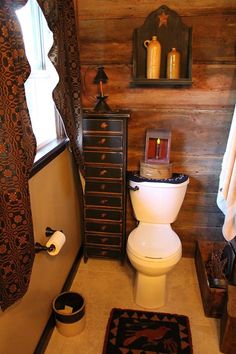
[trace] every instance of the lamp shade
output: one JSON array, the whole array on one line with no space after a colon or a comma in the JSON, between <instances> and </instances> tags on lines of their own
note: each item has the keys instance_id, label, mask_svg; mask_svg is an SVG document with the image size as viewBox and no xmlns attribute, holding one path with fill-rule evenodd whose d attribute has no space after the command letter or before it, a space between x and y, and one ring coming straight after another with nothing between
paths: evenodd
<instances>
[{"instance_id":1,"label":"lamp shade","mask_svg":"<svg viewBox=\"0 0 236 354\"><path fill-rule=\"evenodd\" d=\"M101 83L106 83L108 79L108 78L104 70L104 67L100 66L102 67L98 67L98 71L94 79L94 83L99 84L97 83L103 82Z\"/></svg>"}]
</instances>

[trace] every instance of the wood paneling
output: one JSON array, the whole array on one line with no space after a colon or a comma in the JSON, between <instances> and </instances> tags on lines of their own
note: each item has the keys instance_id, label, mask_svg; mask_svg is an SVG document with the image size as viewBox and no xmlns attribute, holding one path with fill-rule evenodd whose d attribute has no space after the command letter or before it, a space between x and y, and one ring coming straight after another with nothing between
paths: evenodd
<instances>
[{"instance_id":1,"label":"wood paneling","mask_svg":"<svg viewBox=\"0 0 236 354\"><path fill-rule=\"evenodd\" d=\"M235 0L191 0L191 2L188 0L164 0L160 1L156 0L130 0L132 1L122 0L117 1L111 0L92 0L88 1L84 0L78 0L80 11L79 16L81 20L94 19L104 19L129 18L140 17L144 19L148 16L149 13L155 10L162 5L166 5L178 13L182 16L192 16L198 14L202 14L235 13Z\"/></svg>"},{"instance_id":2,"label":"wood paneling","mask_svg":"<svg viewBox=\"0 0 236 354\"><path fill-rule=\"evenodd\" d=\"M143 158L146 129L168 129L172 131L171 159L174 171L188 174L190 178L187 194L179 215L173 227L182 240L184 255L194 256L195 243L197 239L222 240L222 226L224 218L216 203L220 170L234 108L236 87L235 72L236 5L235 0L193 0L190 5L188 0L155 1L151 0L114 1L110 0L90 1L78 0L79 34L81 53L82 95L83 108L91 108L95 105L97 89L93 82L97 65L104 65L109 79L103 90L109 96L107 102L112 109L127 109L131 111L131 118L128 125L128 170L138 170L140 162ZM132 45L133 29L142 25L147 16L161 5L166 5L177 12L187 26L192 27L193 35L193 64L192 68L193 84L188 88L168 88L162 87L132 88L130 84L132 80ZM131 205L128 199L127 218L127 235L135 225Z\"/></svg>"},{"instance_id":3,"label":"wood paneling","mask_svg":"<svg viewBox=\"0 0 236 354\"><path fill-rule=\"evenodd\" d=\"M94 52L98 55L97 59L101 58L103 63L123 63L132 64L132 40L134 28L140 27L143 24L144 18L136 18L95 19L91 19L84 21L81 20L80 28L81 50L81 58L83 63L89 64L94 63ZM206 15L202 15L187 17L183 17L181 21L193 29L193 39L194 43L193 50L193 62L222 62L235 63L235 48L234 46L236 34L235 14L225 15L211 15L210 21L207 20ZM224 43L224 50L222 50L222 43Z\"/></svg>"},{"instance_id":4,"label":"wood paneling","mask_svg":"<svg viewBox=\"0 0 236 354\"><path fill-rule=\"evenodd\" d=\"M229 108L232 114L232 108L235 103L235 93L236 89L235 72L236 67L232 64L223 65L223 64L204 65L204 64L193 65L193 85L189 88L179 88L179 89L155 87L149 88L131 88L130 84L132 77L132 69L131 65L117 65L106 65L106 72L109 78L108 82L104 87L105 94L109 95L108 102L112 109L120 108L139 109L137 110L146 109L151 111L165 107L174 111L176 108L193 106L202 109L207 107L216 109L223 108ZM93 83L94 76L96 75L95 65L89 66L82 66L82 73L84 90L83 103L85 107L91 107L90 97L96 97L96 87ZM98 60L97 63L103 62Z\"/></svg>"}]
</instances>

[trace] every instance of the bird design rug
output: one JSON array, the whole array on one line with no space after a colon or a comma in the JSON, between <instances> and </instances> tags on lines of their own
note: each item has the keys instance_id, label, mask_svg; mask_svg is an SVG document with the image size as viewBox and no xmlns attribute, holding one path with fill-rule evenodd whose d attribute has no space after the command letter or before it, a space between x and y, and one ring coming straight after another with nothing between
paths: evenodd
<instances>
[{"instance_id":1,"label":"bird design rug","mask_svg":"<svg viewBox=\"0 0 236 354\"><path fill-rule=\"evenodd\" d=\"M104 343L103 354L150 354L154 353L165 354L193 354L191 335L188 317L181 315L165 313L141 311L137 310L121 309L114 308L111 312L110 317L108 321L105 339Z\"/></svg>"}]
</instances>

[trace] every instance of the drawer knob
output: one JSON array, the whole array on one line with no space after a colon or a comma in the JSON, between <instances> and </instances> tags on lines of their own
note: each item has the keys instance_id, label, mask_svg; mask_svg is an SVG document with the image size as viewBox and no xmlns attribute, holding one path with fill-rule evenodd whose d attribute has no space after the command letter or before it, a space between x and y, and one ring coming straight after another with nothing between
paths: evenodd
<instances>
[{"instance_id":1,"label":"drawer knob","mask_svg":"<svg viewBox=\"0 0 236 354\"><path fill-rule=\"evenodd\" d=\"M102 238L101 241L102 243L106 243L108 240L108 238Z\"/></svg>"},{"instance_id":2,"label":"drawer knob","mask_svg":"<svg viewBox=\"0 0 236 354\"><path fill-rule=\"evenodd\" d=\"M102 122L100 126L101 128L106 129L108 126L109 125L105 122Z\"/></svg>"},{"instance_id":3,"label":"drawer knob","mask_svg":"<svg viewBox=\"0 0 236 354\"><path fill-rule=\"evenodd\" d=\"M101 228L102 231L105 231L106 229L106 225L102 225Z\"/></svg>"},{"instance_id":4,"label":"drawer knob","mask_svg":"<svg viewBox=\"0 0 236 354\"><path fill-rule=\"evenodd\" d=\"M101 202L101 204L104 204L102 205L107 204L108 200L106 199L102 199Z\"/></svg>"},{"instance_id":5,"label":"drawer knob","mask_svg":"<svg viewBox=\"0 0 236 354\"><path fill-rule=\"evenodd\" d=\"M101 157L101 159L102 161L106 159L106 154L102 154Z\"/></svg>"},{"instance_id":6,"label":"drawer knob","mask_svg":"<svg viewBox=\"0 0 236 354\"><path fill-rule=\"evenodd\" d=\"M101 254L102 256L106 256L107 255L107 251L102 251Z\"/></svg>"},{"instance_id":7,"label":"drawer knob","mask_svg":"<svg viewBox=\"0 0 236 354\"><path fill-rule=\"evenodd\" d=\"M106 213L102 213L101 216L101 218L104 218L108 215Z\"/></svg>"},{"instance_id":8,"label":"drawer knob","mask_svg":"<svg viewBox=\"0 0 236 354\"><path fill-rule=\"evenodd\" d=\"M107 172L107 170L101 170L100 172L100 176L104 176Z\"/></svg>"},{"instance_id":9,"label":"drawer knob","mask_svg":"<svg viewBox=\"0 0 236 354\"><path fill-rule=\"evenodd\" d=\"M100 190L105 190L106 189L106 185L104 184L102 184L100 188L102 189Z\"/></svg>"},{"instance_id":10,"label":"drawer knob","mask_svg":"<svg viewBox=\"0 0 236 354\"><path fill-rule=\"evenodd\" d=\"M102 145L106 142L106 138L102 138L99 140L99 144Z\"/></svg>"}]
</instances>

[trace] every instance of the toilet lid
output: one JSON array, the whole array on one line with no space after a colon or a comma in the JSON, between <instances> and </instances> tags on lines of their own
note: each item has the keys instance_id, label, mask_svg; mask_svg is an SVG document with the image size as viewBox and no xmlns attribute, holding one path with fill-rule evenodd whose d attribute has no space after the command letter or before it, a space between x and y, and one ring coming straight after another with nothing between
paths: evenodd
<instances>
[{"instance_id":1,"label":"toilet lid","mask_svg":"<svg viewBox=\"0 0 236 354\"><path fill-rule=\"evenodd\" d=\"M132 231L128 239L128 246L131 252L139 257L155 258L158 259L167 258L174 255L181 247L181 243L179 238L175 232L169 227L164 227L168 225L161 225L161 228L154 224L144 224L146 225L141 225Z\"/></svg>"}]
</instances>

